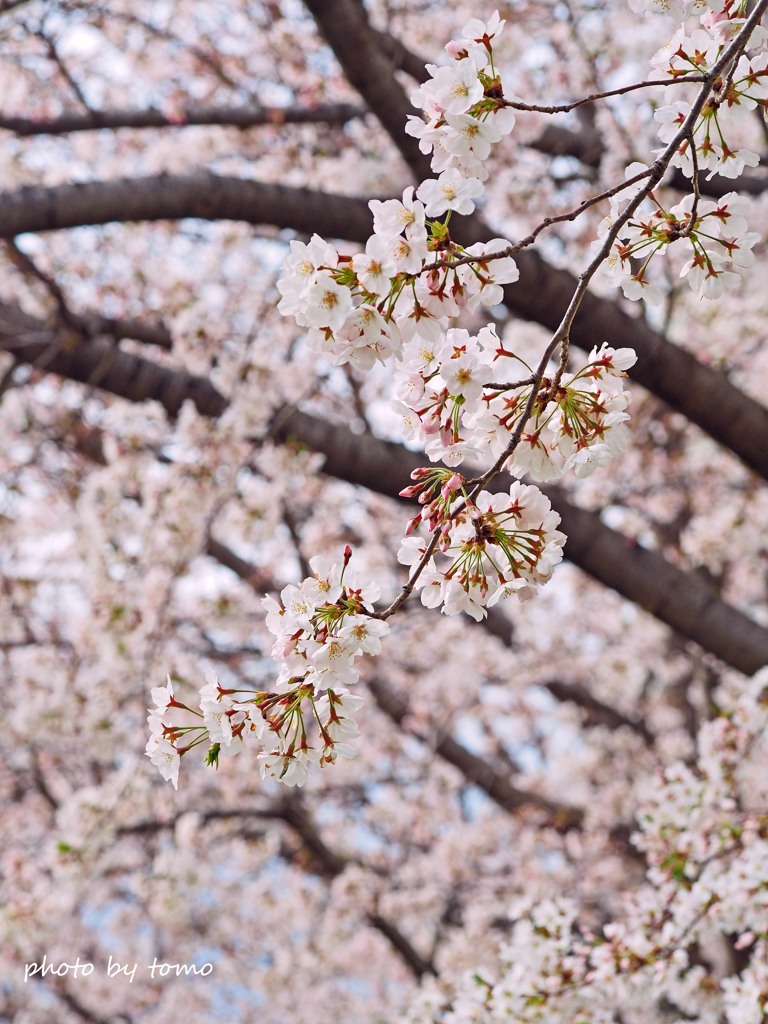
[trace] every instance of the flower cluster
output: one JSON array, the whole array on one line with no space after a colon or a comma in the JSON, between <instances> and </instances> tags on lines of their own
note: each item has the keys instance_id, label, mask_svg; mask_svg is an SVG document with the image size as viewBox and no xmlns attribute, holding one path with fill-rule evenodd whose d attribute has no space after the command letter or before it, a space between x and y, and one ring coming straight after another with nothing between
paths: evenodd
<instances>
[{"instance_id":1,"label":"flower cluster","mask_svg":"<svg viewBox=\"0 0 768 1024\"><path fill-rule=\"evenodd\" d=\"M758 166L758 154L732 142L741 125L752 117L755 107L768 105L768 53L742 54L720 70L699 113L691 120L693 104L685 95L687 77L712 74L725 49L745 26L747 4L733 0L701 0L677 2L650 0L629 0L633 10L661 11L684 18L693 13L700 14L700 27L689 33L684 23L651 60L651 66L677 83L666 88L666 102L653 113L659 125L659 139L666 144L677 143L670 162L693 180L703 171L737 179L747 167ZM624 223L602 268L630 299L644 299L652 305L661 303L664 294L648 271L654 255L672 246L685 257L680 273L701 298L718 298L725 287L737 285L743 270L753 264L752 248L760 237L746 228L747 201L731 192L717 203L700 200L697 187L680 203L667 209L653 192L648 197L652 206ZM626 190L612 199L610 216L602 223L594 250L601 250L603 239L620 214L620 197L627 198ZM751 46L765 42L768 34L761 26L754 27L748 41ZM627 170L628 177L640 167L632 164Z\"/></svg>"},{"instance_id":2,"label":"flower cluster","mask_svg":"<svg viewBox=\"0 0 768 1024\"><path fill-rule=\"evenodd\" d=\"M749 773L755 764L763 764L768 733L768 670L763 669L743 685L737 699L728 706L713 708L713 717L702 726L697 738L697 764L675 763L646 787L638 820L642 831L633 840L645 854L650 866L649 877L657 886L673 888L682 879L687 880L687 888L700 887L703 894L715 892L724 885L735 853L739 852L741 876L736 872L727 884L750 887L743 873L748 864L760 879L750 900L733 891L716 912L723 920L724 932L764 931L768 915L768 889L765 884L768 861L768 816L765 811L765 786L756 792Z\"/></svg>"},{"instance_id":3,"label":"flower cluster","mask_svg":"<svg viewBox=\"0 0 768 1024\"><path fill-rule=\"evenodd\" d=\"M380 296L374 289L380 287L389 295L390 277L411 266L415 268L421 264L409 262L410 251L384 253L373 239L369 243L365 255L355 260L361 276L355 271L355 261L341 257L335 248L314 234L309 244L291 241L291 254L285 264L285 274L277 283L283 297L277 307L283 314L293 316L299 325L308 328L307 338L311 347L327 356L335 365L350 362L360 370L369 370L377 360L383 362L399 351L399 333L393 318L383 316Z\"/></svg>"},{"instance_id":4,"label":"flower cluster","mask_svg":"<svg viewBox=\"0 0 768 1024\"><path fill-rule=\"evenodd\" d=\"M422 441L429 457L456 467L468 455L490 455L495 461L510 448L516 429L524 428L505 466L516 477L528 473L535 479L548 481L572 469L580 478L588 475L598 466L604 466L627 445L628 395L623 390L624 371L634 364L637 355L629 348L615 350L606 344L591 351L585 365L573 374L554 374L537 383L531 367L502 345L493 327L487 326L474 337L464 330L451 329L439 343L430 346L418 339L406 346L396 377L398 401L396 405L410 439ZM499 383L490 380L502 366L527 372L523 381ZM532 407L528 412L534 386L537 392Z\"/></svg>"},{"instance_id":5,"label":"flower cluster","mask_svg":"<svg viewBox=\"0 0 768 1024\"><path fill-rule=\"evenodd\" d=\"M637 13L658 13L667 15L681 21L695 14L701 15L702 20L714 12L721 11L723 7L734 7L740 10L744 7L743 3L732 4L728 3L724 4L722 0L628 0L630 8ZM705 12L702 16L701 11Z\"/></svg>"},{"instance_id":6,"label":"flower cluster","mask_svg":"<svg viewBox=\"0 0 768 1024\"><path fill-rule=\"evenodd\" d=\"M282 296L278 309L307 329L308 345L338 365L349 362L362 371L401 354L402 344L416 337L434 339L461 309L499 303L502 296L501 285L515 281L519 275L513 259L496 256L510 244L502 238L464 248L451 240L448 225L451 214L472 214L488 174L484 164L492 145L513 129L514 115L505 104L501 83L493 67L491 40L499 36L505 24L495 15L487 25L475 19L466 24L462 38L448 46L454 62L448 67L427 66L432 79L416 91L411 100L427 112L428 120L411 116L406 130L419 138L422 151L432 154L431 164L439 176L405 190L401 200L370 201L374 231L363 253L344 257L316 234L308 245L294 240L278 288Z\"/></svg>"},{"instance_id":7,"label":"flower cluster","mask_svg":"<svg viewBox=\"0 0 768 1024\"><path fill-rule=\"evenodd\" d=\"M483 193L482 183L489 176L484 161L488 158L491 146L513 130L515 119L513 110L506 105L501 81L494 68L492 41L500 36L505 25L496 12L487 24L472 18L464 27L461 36L445 47L454 62L446 67L426 65L431 78L412 94L411 102L426 112L427 120L413 115L408 118L406 133L418 139L421 152L431 154L431 167L440 177L423 182L417 194L426 204L428 216L438 216L446 210L454 209L461 213L470 213L474 207L473 200Z\"/></svg>"},{"instance_id":8,"label":"flower cluster","mask_svg":"<svg viewBox=\"0 0 768 1024\"><path fill-rule=\"evenodd\" d=\"M556 530L561 517L552 510L549 500L535 487L513 482L508 493L492 494L483 490L473 502L466 493L463 479L456 473L442 487L440 502L426 502L422 516L430 520L430 527L438 529L441 568L431 556L415 584L426 607L441 607L448 616L465 612L478 621L487 614L485 608L514 593L519 597L531 597L538 587L547 581L561 558L565 536ZM401 545L397 558L404 565L416 565L427 555L427 543L418 536L406 536ZM451 495L463 495L460 508L454 512L451 506ZM428 495L434 487L434 477L428 476L424 486Z\"/></svg>"},{"instance_id":9,"label":"flower cluster","mask_svg":"<svg viewBox=\"0 0 768 1024\"><path fill-rule=\"evenodd\" d=\"M350 694L344 685L355 683L360 676L353 662L362 655L381 652L381 638L389 632L388 623L371 617L371 604L379 595L375 584L363 585L346 571L351 552L347 546L341 568L335 564L326 567L316 558L309 563L315 572L299 586L290 585L281 592L281 602L266 597L267 626L276 638L272 654L283 665L273 691L224 688L212 672L200 693L199 711L176 700L170 678L166 687L152 689L155 706L149 713L150 737L145 751L164 777L177 785L181 756L200 744L208 745L208 763L217 765L220 755L231 756L251 745L256 751L261 777L276 779L288 785L303 785L310 770L335 762L338 756L352 758L358 753L351 741L359 734L353 716L362 705L362 698Z\"/></svg>"},{"instance_id":10,"label":"flower cluster","mask_svg":"<svg viewBox=\"0 0 768 1024\"><path fill-rule=\"evenodd\" d=\"M396 199L370 202L374 228L363 252L347 256L315 234L308 243L294 241L279 284L280 310L306 329L308 345L337 364L350 363L360 371L395 360L395 402L409 439L423 444L429 459L456 468L468 455L493 459L492 468L474 489L452 468L420 469L403 496L418 497L423 509L410 522L398 558L413 569L405 594L417 588L425 605L482 619L488 606L511 594L527 599L547 580L562 557L563 538L548 499L534 487L514 482L507 493L492 496L484 489L499 469L545 481L570 471L583 478L627 447L628 396L623 391L624 372L636 361L632 350L601 344L575 372L568 372L567 323L536 369L502 343L491 324L473 333L450 324L464 312L501 303L504 285L517 281L516 247L501 238L463 248L450 237L451 216L471 214L484 190L490 148L514 128L515 118L494 63L493 44L505 26L497 13L486 23L473 18L446 48L451 61L445 66L428 65L429 78L411 97L426 117L410 116L406 130L429 157L435 175ZM292 784L303 782L309 768L349 755L354 701L342 689L358 680L357 658L378 652L399 599L380 619L372 613L379 588L347 575L348 548L341 568L310 562L315 575L283 590L280 602L266 597L267 625L275 638L272 655L280 665L274 692L259 692L247 699L213 684L203 696L196 725L174 721L185 709L168 692L151 713L149 754L166 776L175 777L178 756L199 742L212 741L209 762L254 739L262 773ZM630 297L660 298L647 272L653 255L673 245L684 255L682 273L701 296L715 297L750 264L757 236L747 231L745 202L732 193L717 202L701 200L698 190L668 210L647 187L631 218L620 212L627 190L612 190L612 208L595 246L601 254L608 231L613 243L603 266ZM694 126L679 99L657 112L663 142L677 139L682 124L690 129L682 145L664 156L691 174L701 169L730 174L755 161L725 144L723 124L768 100L765 85L768 56L752 58L740 51L713 88ZM654 66L674 80L711 69L743 22L744 4L707 2L700 29L688 36L683 28L653 59ZM673 8L684 16L703 4L643 4L643 9ZM424 522L432 536L428 541L410 535Z\"/></svg>"},{"instance_id":11,"label":"flower cluster","mask_svg":"<svg viewBox=\"0 0 768 1024\"><path fill-rule=\"evenodd\" d=\"M738 282L741 273L754 263L753 247L760 238L758 234L747 230L748 201L732 191L717 201L697 200L692 193L667 210L653 193L649 198L649 208L631 219L622 227L619 238L602 270L616 283L620 284L625 295L632 299L644 298L651 305L660 304L664 294L649 273L649 265L654 255L665 249L680 253L684 261L679 273L701 297L718 298L726 286ZM610 217L602 224L601 233L605 234L611 223ZM617 215L618 209L614 203L613 214Z\"/></svg>"},{"instance_id":12,"label":"flower cluster","mask_svg":"<svg viewBox=\"0 0 768 1024\"><path fill-rule=\"evenodd\" d=\"M759 156L750 150L731 147L726 140L727 132L749 117L759 103L763 107L768 96L768 54L760 53L754 57L742 56L732 74L723 80L707 100L692 129L692 142L687 139L681 143L672 161L691 177L696 169L731 178L740 176L746 166L755 167L759 162ZM719 57L724 45L703 30L699 30L689 39L681 29L667 46L675 49L669 59L666 46L653 62L672 77L689 72L706 73ZM655 112L655 119L660 123L659 137L664 143L671 142L691 111L691 103L680 96L680 88L669 86L666 91L669 102Z\"/></svg>"},{"instance_id":13,"label":"flower cluster","mask_svg":"<svg viewBox=\"0 0 768 1024\"><path fill-rule=\"evenodd\" d=\"M645 1009L665 1000L675 1007L676 1019L721 1020L730 1024L758 1024L764 1020L768 999L768 970L766 966L768 906L768 820L763 769L768 731L768 669L763 669L734 694L717 694L724 704L700 730L695 764L676 763L644 789L637 817L642 831L632 840L649 862L648 881L635 892L625 893L620 919L603 922L597 934L580 920L576 900L519 898L509 907L510 935L499 951L496 969L467 973L449 1002L442 993L439 1018L447 1024L513 1021L536 1023L549 1020L611 1024L616 1018L646 1020ZM727 936L736 951L750 951L750 964L743 970L719 981L706 976L695 953L700 949L724 948ZM408 1019L415 1022L436 1020L432 1006L417 1006Z\"/></svg>"},{"instance_id":14,"label":"flower cluster","mask_svg":"<svg viewBox=\"0 0 768 1024\"><path fill-rule=\"evenodd\" d=\"M389 624L372 616L372 606L381 593L377 584L362 581L346 570L352 550L347 546L341 568L336 564L326 565L317 557L309 561L315 575L304 580L299 586L289 585L281 591L281 602L267 596L263 603L267 611L266 626L275 637L271 656L282 665L277 681L278 685L288 685L298 680L316 687L354 684L360 678L355 660L364 654L378 655L381 650L381 638L389 633Z\"/></svg>"}]
</instances>

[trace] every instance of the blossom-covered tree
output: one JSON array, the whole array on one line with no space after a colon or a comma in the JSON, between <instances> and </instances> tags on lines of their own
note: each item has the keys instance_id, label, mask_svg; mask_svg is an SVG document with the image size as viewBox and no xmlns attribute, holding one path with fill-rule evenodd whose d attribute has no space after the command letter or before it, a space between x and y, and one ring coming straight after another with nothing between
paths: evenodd
<instances>
[{"instance_id":1,"label":"blossom-covered tree","mask_svg":"<svg viewBox=\"0 0 768 1024\"><path fill-rule=\"evenodd\" d=\"M216 4L10 0L0 4L3 148L0 430L2 434L2 650L7 706L0 773L3 805L0 1019L23 1022L211 1020L484 1021L760 1023L768 1011L768 612L766 562L768 451L764 223L768 1L511 2L483 12L461 0L223 0Z\"/></svg>"}]
</instances>

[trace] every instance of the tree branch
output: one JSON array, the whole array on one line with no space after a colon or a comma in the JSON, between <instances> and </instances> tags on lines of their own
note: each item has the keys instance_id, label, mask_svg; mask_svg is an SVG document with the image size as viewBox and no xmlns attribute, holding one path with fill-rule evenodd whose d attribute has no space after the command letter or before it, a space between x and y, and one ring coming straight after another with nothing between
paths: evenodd
<instances>
[{"instance_id":1,"label":"tree branch","mask_svg":"<svg viewBox=\"0 0 768 1024\"><path fill-rule=\"evenodd\" d=\"M508 813L515 814L524 806L544 810L554 828L563 831L579 825L584 817L581 808L555 801L529 791L520 789L513 784L507 775L497 771L485 760L466 749L449 734L441 730L435 737L428 738L406 727L405 720L410 712L409 704L378 677L366 680L379 708L404 731L416 736L431 747L444 760L457 768L469 783L478 787Z\"/></svg>"},{"instance_id":2,"label":"tree branch","mask_svg":"<svg viewBox=\"0 0 768 1024\"><path fill-rule=\"evenodd\" d=\"M0 224L0 238L11 238L24 232L39 232L110 223L185 219L228 220L286 228L309 235L316 231L332 237L364 242L372 231L372 218L365 199L331 195L313 190L273 185L200 171L187 175L159 175L66 185L49 188L35 186L0 194L4 215Z\"/></svg>"},{"instance_id":3,"label":"tree branch","mask_svg":"<svg viewBox=\"0 0 768 1024\"><path fill-rule=\"evenodd\" d=\"M24 6L33 0L0 0L0 14L6 13L12 11L17 8Z\"/></svg>"},{"instance_id":4,"label":"tree branch","mask_svg":"<svg viewBox=\"0 0 768 1024\"><path fill-rule=\"evenodd\" d=\"M184 401L191 400L201 414L216 417L226 409L226 400L207 379L169 369L121 350L105 338L97 338L86 344L75 334L46 324L11 305L0 303L0 349L9 352L19 364L39 365L47 371L99 388L133 401L155 400L160 402L172 417L177 415Z\"/></svg>"},{"instance_id":5,"label":"tree branch","mask_svg":"<svg viewBox=\"0 0 768 1024\"><path fill-rule=\"evenodd\" d=\"M573 157L588 167L597 167L601 161L605 145L598 131L584 126L578 131L554 124L548 124L540 136L529 143L530 147L548 155ZM760 195L768 189L768 177L764 174L743 174L736 179L724 178L717 175L711 178L702 173L699 177L699 186L701 194L717 199L737 189L741 193ZM686 193L690 192L692 187L690 178L686 177L679 168L675 168L670 178L665 182L667 186Z\"/></svg>"},{"instance_id":6,"label":"tree branch","mask_svg":"<svg viewBox=\"0 0 768 1024\"><path fill-rule=\"evenodd\" d=\"M176 114L166 114L156 108L73 111L50 118L33 118L0 114L0 128L23 137L46 135L61 135L86 131L109 129L179 128L189 126L221 126L242 129L268 125L275 127L287 124L323 123L340 126L367 113L364 106L344 103L328 103L310 107L263 107L252 104L233 106L207 107L182 106Z\"/></svg>"},{"instance_id":7,"label":"tree branch","mask_svg":"<svg viewBox=\"0 0 768 1024\"><path fill-rule=\"evenodd\" d=\"M42 231L118 221L200 218L238 220L365 243L370 235L372 221L366 200L244 180L201 172L185 176L168 175L44 188L32 187L0 195L4 215L0 237L12 237L24 231ZM571 342L587 351L603 340L635 348L639 358L629 375L738 456L745 464L768 480L768 409L733 386L721 372L699 363L693 356L665 340L644 321L626 313L616 304L587 292L571 329ZM517 315L555 330L577 284L571 273L551 267L536 252L527 251L516 254L520 280L505 289L505 304ZM457 222L451 233L465 245L494 237L491 231L474 215Z\"/></svg>"},{"instance_id":8,"label":"tree branch","mask_svg":"<svg viewBox=\"0 0 768 1024\"><path fill-rule=\"evenodd\" d=\"M56 305L61 327L82 335L85 340L102 335L106 335L116 340L131 339L154 345L170 350L172 346L172 338L167 328L161 322L148 323L130 319L115 319L93 314L77 314L72 310L64 293L55 278L41 269L32 258L17 245L14 239L5 239L5 246L11 260L26 277L39 281L43 285Z\"/></svg>"},{"instance_id":9,"label":"tree branch","mask_svg":"<svg viewBox=\"0 0 768 1024\"><path fill-rule=\"evenodd\" d=\"M209 536L206 543L205 553L219 563L229 569L256 591L263 591L276 588L273 579L261 569L237 555L233 550L213 537Z\"/></svg>"},{"instance_id":10,"label":"tree branch","mask_svg":"<svg viewBox=\"0 0 768 1024\"><path fill-rule=\"evenodd\" d=\"M305 5L313 16L321 33L326 39L351 85L356 88L387 132L406 162L419 180L432 177L429 156L421 153L417 140L404 132L407 116L415 112L395 76L396 65L381 44L380 37L369 24L363 5L345 0L304 0Z\"/></svg>"},{"instance_id":11,"label":"tree branch","mask_svg":"<svg viewBox=\"0 0 768 1024\"><path fill-rule=\"evenodd\" d=\"M654 744L655 737L642 720L625 716L612 707L595 698L586 687L578 684L554 680L540 684L559 701L574 703L585 711L585 718L588 725L604 725L612 729L626 727L639 734L648 747Z\"/></svg>"}]
</instances>

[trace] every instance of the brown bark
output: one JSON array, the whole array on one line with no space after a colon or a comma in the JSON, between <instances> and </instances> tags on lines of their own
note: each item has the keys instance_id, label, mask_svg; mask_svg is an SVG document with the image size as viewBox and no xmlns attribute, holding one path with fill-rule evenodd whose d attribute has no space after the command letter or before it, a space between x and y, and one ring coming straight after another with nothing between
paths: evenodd
<instances>
[{"instance_id":1,"label":"brown bark","mask_svg":"<svg viewBox=\"0 0 768 1024\"><path fill-rule=\"evenodd\" d=\"M226 400L208 380L167 368L119 349L114 342L100 336L87 343L74 332L52 327L12 306L0 302L0 349L10 352L18 363L30 365L93 386L134 401L156 400L160 402L173 417L177 414L185 400L191 400L202 415L219 416L226 407Z\"/></svg>"},{"instance_id":2,"label":"brown bark","mask_svg":"<svg viewBox=\"0 0 768 1024\"><path fill-rule=\"evenodd\" d=\"M4 214L0 237L12 237L24 231L44 231L112 221L179 219L186 217L239 220L360 242L366 242L371 230L371 217L366 200L200 173L183 176L169 175L45 188L28 188L0 196ZM639 356L629 375L736 454L745 464L768 480L768 409L733 386L721 372L701 364L689 353L665 340L640 318L631 316L616 304L588 293L570 333L573 343L586 350L605 341L617 346L632 346ZM523 252L517 255L520 279L505 290L505 301L513 313L555 329L577 283L570 273L549 266L535 252ZM474 215L455 227L456 238L466 244L491 237L492 232Z\"/></svg>"},{"instance_id":3,"label":"brown bark","mask_svg":"<svg viewBox=\"0 0 768 1024\"><path fill-rule=\"evenodd\" d=\"M655 740L652 733L641 719L627 717L614 708L595 698L585 686L554 679L542 684L558 701L573 703L583 710L585 721L588 726L602 725L611 729L628 728L642 737L647 746L651 746Z\"/></svg>"},{"instance_id":4,"label":"brown bark","mask_svg":"<svg viewBox=\"0 0 768 1024\"><path fill-rule=\"evenodd\" d=\"M583 818L583 811L575 806L559 802L529 791L520 789L513 784L507 774L496 771L486 760L472 753L456 741L447 733L442 731L429 741L405 725L409 710L408 703L380 679L374 678L366 682L381 710L402 729L431 744L434 750L442 759L456 767L469 783L478 787L507 812L514 814L526 806L543 812L554 827L562 831L579 825Z\"/></svg>"},{"instance_id":5,"label":"brown bark","mask_svg":"<svg viewBox=\"0 0 768 1024\"><path fill-rule=\"evenodd\" d=\"M372 219L366 200L333 196L307 189L289 188L198 171L187 175L160 175L67 185L50 188L30 187L0 195L4 213L0 229L0 238L11 238L23 232L40 232L113 222L129 222L186 219L231 220L290 229L306 234L317 232L330 237L364 241L371 233Z\"/></svg>"},{"instance_id":6,"label":"brown bark","mask_svg":"<svg viewBox=\"0 0 768 1024\"><path fill-rule=\"evenodd\" d=\"M186 126L222 126L243 129L267 125L278 126L285 124L323 123L340 126L355 118L363 117L367 110L359 105L340 103L328 103L310 107L263 107L255 105L204 107L182 107L177 116L172 117L155 108L72 111L50 118L32 118L0 114L0 128L21 136L58 135L106 129L182 128Z\"/></svg>"},{"instance_id":7,"label":"brown bark","mask_svg":"<svg viewBox=\"0 0 768 1024\"><path fill-rule=\"evenodd\" d=\"M421 153L416 139L403 133L407 115L417 113L408 100L394 73L396 66L392 59L385 51L378 34L369 24L363 5L349 0L303 0L315 20L321 33L325 37L350 83L355 87L387 132L407 164L419 180L432 177L429 157Z\"/></svg>"}]
</instances>

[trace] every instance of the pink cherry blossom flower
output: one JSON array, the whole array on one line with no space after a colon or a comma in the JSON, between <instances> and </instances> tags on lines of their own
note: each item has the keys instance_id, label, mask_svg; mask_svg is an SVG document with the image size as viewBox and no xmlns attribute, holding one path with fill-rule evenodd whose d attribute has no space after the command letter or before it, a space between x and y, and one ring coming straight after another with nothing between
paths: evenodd
<instances>
[{"instance_id":1,"label":"pink cherry blossom flower","mask_svg":"<svg viewBox=\"0 0 768 1024\"><path fill-rule=\"evenodd\" d=\"M484 190L482 183L476 178L465 179L456 169L448 168L436 179L428 179L419 186L416 194L425 205L426 214L431 217L437 217L450 210L466 215L472 213L475 207L474 200L483 194Z\"/></svg>"}]
</instances>

